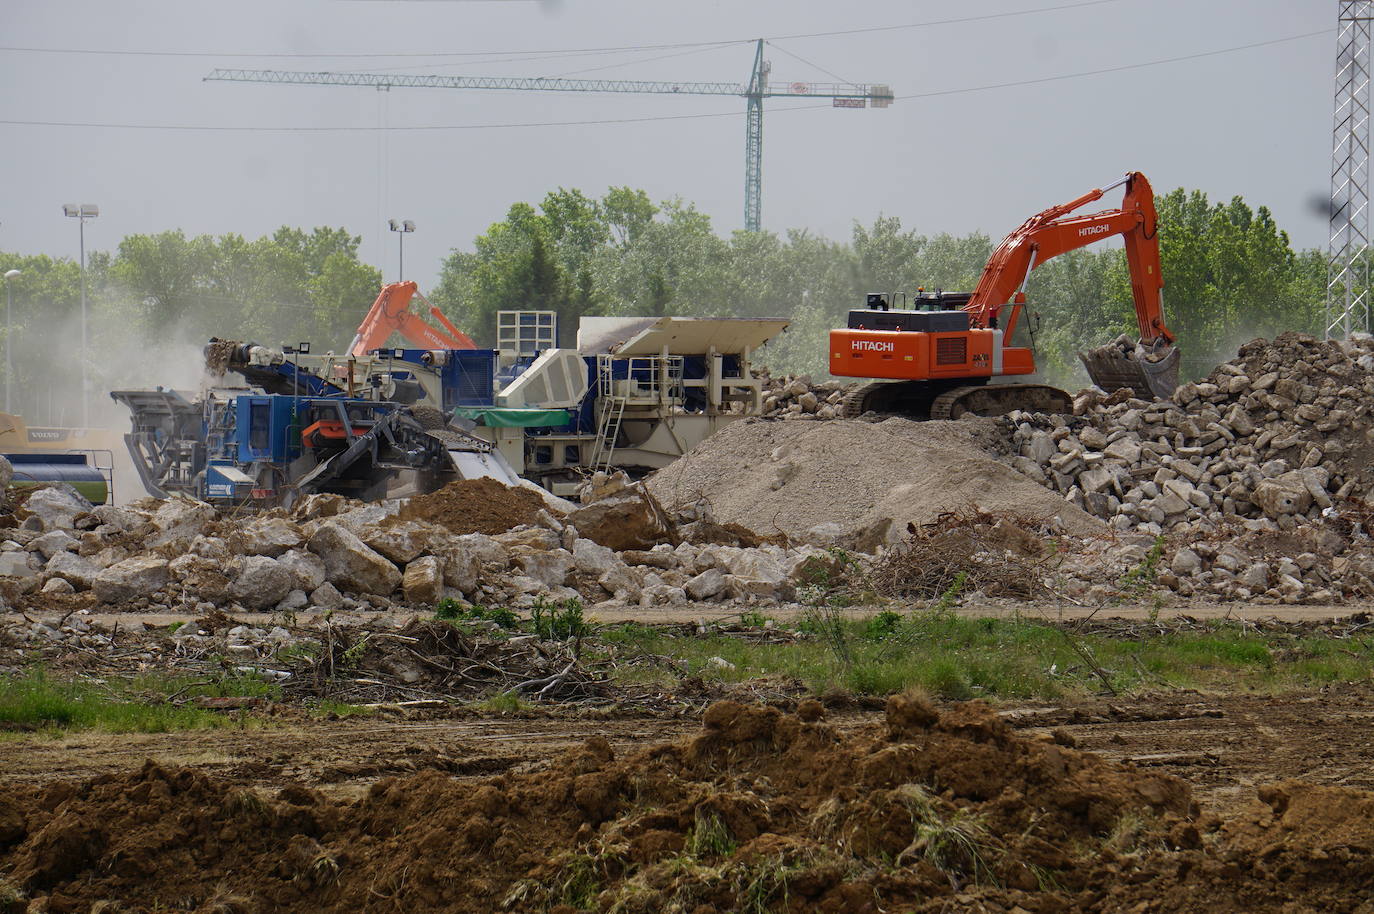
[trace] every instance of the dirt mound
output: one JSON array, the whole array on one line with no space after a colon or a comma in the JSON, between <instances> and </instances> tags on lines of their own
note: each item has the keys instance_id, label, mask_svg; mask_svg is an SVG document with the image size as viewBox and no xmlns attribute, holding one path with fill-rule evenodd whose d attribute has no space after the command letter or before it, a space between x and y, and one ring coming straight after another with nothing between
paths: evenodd
<instances>
[{"instance_id":1,"label":"dirt mound","mask_svg":"<svg viewBox=\"0 0 1374 914\"><path fill-rule=\"evenodd\" d=\"M1104 529L1100 522L992 456L1006 438L995 419L917 422L895 418L876 423L848 419L825 422L759 421L733 423L651 478L648 487L665 505L678 510L706 500L717 519L765 533L782 532L799 538L818 525L834 522L851 539L889 523L901 532L908 523L928 524L944 513L977 507L990 512L1059 518L1067 532L1089 536Z\"/></svg>"},{"instance_id":2,"label":"dirt mound","mask_svg":"<svg viewBox=\"0 0 1374 914\"><path fill-rule=\"evenodd\" d=\"M1066 909L1122 881L1123 867L1102 865L1100 849L1126 823L1152 840L1189 843L1193 806L1186 784L1044 741L1020 738L987 707L973 702L941 713L917 697L897 696L889 701L886 723L844 736L826 722L819 702L804 702L795 717L773 708L721 702L710 707L696 736L617 759L604 739L594 738L544 770L472 783L436 772L380 781L357 803L340 803L304 787L287 787L274 798L184 770L167 770L150 762L137 772L0 797L0 860L8 879L31 896L49 895L48 910L88 910L94 901L115 900L134 909L175 899L176 910L307 911L763 910L794 911L929 910L979 899L1033 911Z\"/></svg>"},{"instance_id":3,"label":"dirt mound","mask_svg":"<svg viewBox=\"0 0 1374 914\"><path fill-rule=\"evenodd\" d=\"M432 493L411 498L397 516L398 520L418 520L438 524L457 534L478 533L493 535L505 532L517 526L537 524L539 513L548 509L539 494L521 487L509 487L487 476L476 479L455 481Z\"/></svg>"}]
</instances>

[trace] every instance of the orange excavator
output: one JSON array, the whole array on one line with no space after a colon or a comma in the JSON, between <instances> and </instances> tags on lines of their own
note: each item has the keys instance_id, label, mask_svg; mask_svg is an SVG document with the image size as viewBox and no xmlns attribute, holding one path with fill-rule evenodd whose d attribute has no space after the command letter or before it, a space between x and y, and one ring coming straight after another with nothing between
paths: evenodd
<instances>
[{"instance_id":1,"label":"orange excavator","mask_svg":"<svg viewBox=\"0 0 1374 914\"><path fill-rule=\"evenodd\" d=\"M1007 344L1023 320L1026 282L1031 271L1055 256L1119 234L1124 240L1140 337L1134 345L1124 338L1080 356L1093 382L1109 392L1130 386L1137 395L1167 397L1177 385L1179 351L1164 321L1156 213L1152 190L1144 174L1133 172L1114 183L1037 214L1005 238L991 256L973 293L918 292L908 300L905 293L869 293L866 309L849 311L848 327L830 331L830 372L837 376L882 379L860 387L845 397L840 414L854 417L868 411L896 412L923 418L956 418L961 414L999 415L1018 409L1046 412L1070 412L1069 394L1047 385L1029 383L993 384L990 379L1036 373L1032 348ZM1072 213L1124 184L1122 207L1086 215Z\"/></svg>"},{"instance_id":2,"label":"orange excavator","mask_svg":"<svg viewBox=\"0 0 1374 914\"><path fill-rule=\"evenodd\" d=\"M393 333L398 333L421 349L437 350L477 348L473 340L453 325L441 312L418 292L417 284L413 280L386 284L362 321L348 351L353 357L360 357L384 346ZM437 329L409 310L410 301L417 295L429 307L430 313L444 330Z\"/></svg>"}]
</instances>

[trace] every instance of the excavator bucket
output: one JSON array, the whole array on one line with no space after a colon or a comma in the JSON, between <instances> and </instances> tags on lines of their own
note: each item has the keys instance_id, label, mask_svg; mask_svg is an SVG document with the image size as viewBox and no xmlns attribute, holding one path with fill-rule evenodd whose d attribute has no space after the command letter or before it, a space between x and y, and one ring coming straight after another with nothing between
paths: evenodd
<instances>
[{"instance_id":1,"label":"excavator bucket","mask_svg":"<svg viewBox=\"0 0 1374 914\"><path fill-rule=\"evenodd\" d=\"M1138 397L1168 399L1178 385L1180 351L1174 345L1148 346L1138 343L1123 335L1107 345L1078 354L1095 386L1109 393L1125 388L1132 388Z\"/></svg>"}]
</instances>

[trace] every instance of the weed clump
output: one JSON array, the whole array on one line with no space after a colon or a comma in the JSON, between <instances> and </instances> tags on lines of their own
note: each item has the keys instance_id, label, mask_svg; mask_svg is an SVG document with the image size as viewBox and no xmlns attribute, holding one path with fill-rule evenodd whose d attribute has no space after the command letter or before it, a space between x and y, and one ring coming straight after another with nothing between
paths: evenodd
<instances>
[{"instance_id":1,"label":"weed clump","mask_svg":"<svg viewBox=\"0 0 1374 914\"><path fill-rule=\"evenodd\" d=\"M977 590L988 596L1028 600L1049 594L1045 579L1053 573L1059 557L1049 524L1046 519L994 514L975 508L943 513L931 524L908 526L908 537L881 559L872 573L872 582L879 595L902 599L941 599L945 594Z\"/></svg>"}]
</instances>

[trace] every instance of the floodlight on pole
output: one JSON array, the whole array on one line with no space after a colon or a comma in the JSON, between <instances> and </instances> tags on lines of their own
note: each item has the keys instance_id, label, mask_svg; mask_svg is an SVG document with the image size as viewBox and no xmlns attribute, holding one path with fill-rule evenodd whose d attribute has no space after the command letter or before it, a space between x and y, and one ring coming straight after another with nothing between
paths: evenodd
<instances>
[{"instance_id":1,"label":"floodlight on pole","mask_svg":"<svg viewBox=\"0 0 1374 914\"><path fill-rule=\"evenodd\" d=\"M83 429L89 425L89 416L88 412L89 394L88 361L89 363L87 301L84 250L84 224L87 218L99 217L99 207L94 204L63 204L64 216L78 218L79 222L81 297L81 371L82 375L81 394L81 412Z\"/></svg>"},{"instance_id":2,"label":"floodlight on pole","mask_svg":"<svg viewBox=\"0 0 1374 914\"><path fill-rule=\"evenodd\" d=\"M11 391L13 384L13 373L11 355L12 321L12 280L22 274L20 269L10 269L4 274L7 296L5 352L6 383L5 388L5 413L11 413Z\"/></svg>"},{"instance_id":3,"label":"floodlight on pole","mask_svg":"<svg viewBox=\"0 0 1374 914\"><path fill-rule=\"evenodd\" d=\"M399 233L399 248L398 281L404 281L403 254L404 235L415 231L415 223L411 220L401 220L391 219L389 222L389 227L391 231Z\"/></svg>"}]
</instances>

